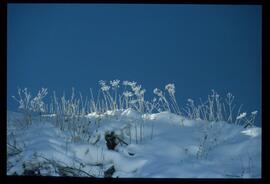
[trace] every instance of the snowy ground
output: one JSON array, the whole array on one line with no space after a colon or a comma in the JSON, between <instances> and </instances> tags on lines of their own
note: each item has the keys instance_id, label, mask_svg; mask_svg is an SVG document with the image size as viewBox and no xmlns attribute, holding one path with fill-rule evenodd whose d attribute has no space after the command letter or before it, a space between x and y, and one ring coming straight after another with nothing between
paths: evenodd
<instances>
[{"instance_id":1,"label":"snowy ground","mask_svg":"<svg viewBox=\"0 0 270 184\"><path fill-rule=\"evenodd\" d=\"M166 112L154 114L141 114L130 109L123 111L109 112L102 114L89 114L83 118L85 135L71 138L72 132L68 130L61 131L55 124L52 116L33 119L33 125L25 127L20 113L8 112L7 134L8 150L7 175L29 175L74 176L104 177L111 171L112 177L155 178L261 178L261 128L256 127L244 129L243 127L223 122L206 122L198 120L191 120ZM105 132L114 131L127 145L121 141L114 150L109 150L106 145Z\"/></svg>"}]
</instances>

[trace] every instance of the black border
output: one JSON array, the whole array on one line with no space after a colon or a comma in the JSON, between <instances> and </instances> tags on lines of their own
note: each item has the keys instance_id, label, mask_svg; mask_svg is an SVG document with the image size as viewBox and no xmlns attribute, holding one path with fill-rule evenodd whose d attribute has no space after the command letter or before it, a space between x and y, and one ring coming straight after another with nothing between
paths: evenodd
<instances>
[{"instance_id":1,"label":"black border","mask_svg":"<svg viewBox=\"0 0 270 184\"><path fill-rule=\"evenodd\" d=\"M0 164L1 177L0 181L6 183L59 183L57 184L66 183L165 183L201 183L257 183L268 182L268 174L270 173L266 167L269 167L269 160L268 156L270 155L266 146L267 135L268 131L268 121L266 121L266 106L268 101L266 102L267 95L266 90L266 76L267 72L266 65L268 61L268 48L269 30L267 24L270 24L266 21L267 14L269 11L264 0L197 0L131 0L127 1L121 0L95 0L91 1L87 0L45 0L8 0L0 4L1 24L0 23L1 43L1 79L2 89L0 90L1 98L1 119L0 128L1 134L0 138L1 142L0 153L1 157ZM6 5L10 3L87 3L96 3L123 4L191 4L223 4L258 5L262 5L262 83L262 124L261 122L262 129L262 179L193 179L195 178L175 179L167 178L161 179L143 178L137 179L133 178L125 179L108 179L67 177L23 176L6 176L6 126L7 94L7 20L7 13L8 9Z\"/></svg>"},{"instance_id":2,"label":"black border","mask_svg":"<svg viewBox=\"0 0 270 184\"><path fill-rule=\"evenodd\" d=\"M0 140L1 140L0 147L1 145L0 150L2 151L0 163L0 174L1 178L6 175L6 124L6 115L7 103L6 99L7 93L7 65L7 4L2 4L1 2L0 6L1 22L0 26L1 26L0 30L1 36L1 52L0 50L1 56L1 67L0 67L1 82L2 90L0 90L1 100L0 99L1 104L0 105L1 118L0 129L1 133Z\"/></svg>"},{"instance_id":3,"label":"black border","mask_svg":"<svg viewBox=\"0 0 270 184\"><path fill-rule=\"evenodd\" d=\"M261 5L265 3L263 2L268 0L7 0L7 3L76 3L74 4L83 3L95 3L99 4L104 3L117 4L121 3L122 4L243 4L241 5L248 4Z\"/></svg>"}]
</instances>

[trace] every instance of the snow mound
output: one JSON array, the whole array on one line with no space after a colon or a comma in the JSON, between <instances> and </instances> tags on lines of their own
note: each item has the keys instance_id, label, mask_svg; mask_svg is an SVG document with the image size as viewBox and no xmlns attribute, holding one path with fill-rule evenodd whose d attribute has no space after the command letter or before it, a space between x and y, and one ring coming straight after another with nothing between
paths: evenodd
<instances>
[{"instance_id":1,"label":"snow mound","mask_svg":"<svg viewBox=\"0 0 270 184\"><path fill-rule=\"evenodd\" d=\"M246 130L242 131L243 134L253 137L261 136L261 128L253 127L255 128L250 128Z\"/></svg>"},{"instance_id":2,"label":"snow mound","mask_svg":"<svg viewBox=\"0 0 270 184\"><path fill-rule=\"evenodd\" d=\"M163 112L152 114L148 116L145 117L149 119L150 120L154 120L160 122L170 123L174 123L179 124L182 120L183 122L183 117L177 115L166 111Z\"/></svg>"},{"instance_id":3,"label":"snow mound","mask_svg":"<svg viewBox=\"0 0 270 184\"><path fill-rule=\"evenodd\" d=\"M76 135L72 129L61 130L57 127L53 116L46 116L46 120L39 121L39 118L33 120L33 124L28 127L22 128L16 128L15 120L21 118L21 114L8 112L7 141L20 150L16 152L15 148L9 147L9 153L7 161L7 174L12 175L16 174L23 175L27 174L25 165L29 166L38 165L47 165L39 171L41 175L59 176L63 176L63 168L73 168L73 176L85 176L104 177L108 169L113 167L111 177L155 178L261 178L261 128L255 127L245 129L240 126L223 122L206 122L199 120L190 120L178 115L167 112L163 112L154 114L142 114L131 109L127 109L114 112L110 111L102 114L92 113L85 116L83 120L87 123L86 134ZM108 149L105 134L112 131L118 136L118 143L112 151ZM49 160L50 165L44 162Z\"/></svg>"},{"instance_id":4,"label":"snow mound","mask_svg":"<svg viewBox=\"0 0 270 184\"><path fill-rule=\"evenodd\" d=\"M125 110L121 113L121 117L123 118L127 118L137 120L141 120L142 118L142 114L130 108L129 108Z\"/></svg>"}]
</instances>

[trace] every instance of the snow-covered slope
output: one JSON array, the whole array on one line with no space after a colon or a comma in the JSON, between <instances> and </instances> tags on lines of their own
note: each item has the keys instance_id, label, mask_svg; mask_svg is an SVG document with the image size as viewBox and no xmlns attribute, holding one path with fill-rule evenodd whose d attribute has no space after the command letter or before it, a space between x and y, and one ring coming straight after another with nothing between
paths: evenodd
<instances>
[{"instance_id":1,"label":"snow-covered slope","mask_svg":"<svg viewBox=\"0 0 270 184\"><path fill-rule=\"evenodd\" d=\"M10 175L16 174L20 175L29 174L50 175L55 176L63 175L68 176L84 176L103 177L111 171L112 177L175 178L240 178L244 177L261 178L261 129L257 127L245 129L243 127L223 122L208 122L197 120L189 120L185 118L168 112L164 112L155 114L141 114L130 109L119 111L112 111L102 114L91 113L84 117L87 121L87 134L83 136L71 139L72 131L67 130L61 131L55 124L52 117L43 117L41 122L38 118L33 120L33 124L28 127L19 126L23 123L21 115L17 113L8 112L8 158L7 162L8 166L7 174ZM105 137L107 133L112 131L119 137L118 144L114 150L108 150Z\"/></svg>"}]
</instances>

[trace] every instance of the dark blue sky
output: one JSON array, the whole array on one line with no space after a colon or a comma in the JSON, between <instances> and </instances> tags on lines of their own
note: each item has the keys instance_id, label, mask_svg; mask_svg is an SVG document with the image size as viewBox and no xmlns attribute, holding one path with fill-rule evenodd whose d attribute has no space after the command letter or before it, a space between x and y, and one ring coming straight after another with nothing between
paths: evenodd
<instances>
[{"instance_id":1,"label":"dark blue sky","mask_svg":"<svg viewBox=\"0 0 270 184\"><path fill-rule=\"evenodd\" d=\"M200 98L206 99L212 88L223 95L231 91L236 97L236 102L244 104L243 109L248 112L261 109L261 6L257 5L160 5L154 4L145 5L75 4L8 4L8 61L8 79L8 109L14 109L14 102L11 96L16 94L17 86L26 87L36 92L40 87L47 87L51 93L54 89L58 92L69 91L72 86L88 95L89 88L97 89L99 80L110 80L114 79L127 80L133 80L141 83L150 95L155 87L162 88L169 82L175 83L177 97L180 104L186 103L187 98L192 98L196 100Z\"/></svg>"}]
</instances>

